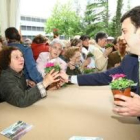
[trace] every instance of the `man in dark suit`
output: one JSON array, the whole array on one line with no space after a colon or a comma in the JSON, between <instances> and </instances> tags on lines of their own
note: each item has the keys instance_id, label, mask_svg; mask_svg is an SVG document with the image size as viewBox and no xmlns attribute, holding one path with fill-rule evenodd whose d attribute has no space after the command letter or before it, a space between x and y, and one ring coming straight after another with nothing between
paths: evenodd
<instances>
[{"instance_id":1,"label":"man in dark suit","mask_svg":"<svg viewBox=\"0 0 140 140\"><path fill-rule=\"evenodd\" d=\"M105 72L92 74L85 75L71 76L71 77L62 72L61 75L62 78L67 82L69 81L76 84L76 83L81 86L87 85L85 86L96 85L107 85L111 82L112 78L109 76L111 75L119 73L125 74L127 77L127 78L132 80L136 83L138 83L138 85L134 88L132 90L133 92L131 94L133 98L124 96L122 95L116 95L115 97L123 100L125 101L115 101L114 103L120 106L116 106L114 109L114 111L121 115L128 116L140 116L140 96L138 95L136 95L140 93L139 88L139 70L138 55L140 59L140 6L138 6L125 13L121 19L122 25L122 36L128 46L127 49L131 54L124 57L124 58L120 66L117 67L112 69ZM133 93L134 92L138 93L137 94Z\"/></svg>"}]
</instances>

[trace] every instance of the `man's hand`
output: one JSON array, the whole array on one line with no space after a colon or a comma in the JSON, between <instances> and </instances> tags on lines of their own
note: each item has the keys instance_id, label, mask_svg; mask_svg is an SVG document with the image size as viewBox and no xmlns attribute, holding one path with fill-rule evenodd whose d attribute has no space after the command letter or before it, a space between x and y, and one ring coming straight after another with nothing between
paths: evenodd
<instances>
[{"instance_id":1,"label":"man's hand","mask_svg":"<svg viewBox=\"0 0 140 140\"><path fill-rule=\"evenodd\" d=\"M59 75L60 75L62 83L63 82L69 83L67 82L69 82L68 79L69 76L63 71L61 71Z\"/></svg>"},{"instance_id":2,"label":"man's hand","mask_svg":"<svg viewBox=\"0 0 140 140\"><path fill-rule=\"evenodd\" d=\"M128 97L123 95L119 95L119 94L114 96L114 97L122 100L124 101L114 101L115 106L116 105L114 109L112 110L115 112L119 114L119 115L126 116L140 116L140 96L132 92L131 91L131 96L133 97Z\"/></svg>"}]
</instances>

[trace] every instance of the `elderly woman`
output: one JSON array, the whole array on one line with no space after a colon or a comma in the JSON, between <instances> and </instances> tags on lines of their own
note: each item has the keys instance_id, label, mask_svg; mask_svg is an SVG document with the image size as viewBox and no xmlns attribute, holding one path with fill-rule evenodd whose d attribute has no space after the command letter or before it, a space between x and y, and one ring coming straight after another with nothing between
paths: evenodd
<instances>
[{"instance_id":1,"label":"elderly woman","mask_svg":"<svg viewBox=\"0 0 140 140\"><path fill-rule=\"evenodd\" d=\"M68 48L65 54L65 58L66 58L68 62L68 66L66 72L68 75L76 75L81 74L80 67L79 69L80 65L81 61L80 62L81 54L79 48L80 47L71 47L69 48Z\"/></svg>"},{"instance_id":2,"label":"elderly woman","mask_svg":"<svg viewBox=\"0 0 140 140\"><path fill-rule=\"evenodd\" d=\"M45 76L42 82L40 82L36 85L31 88L28 88L24 74L23 75L24 60L22 52L17 48L15 47L4 47L0 53L0 101L5 101L15 106L22 107L26 107L45 97L46 97L46 88L51 84L54 82L55 82L59 81L58 76L58 72L54 72L54 70L53 70Z\"/></svg>"},{"instance_id":3,"label":"elderly woman","mask_svg":"<svg viewBox=\"0 0 140 140\"><path fill-rule=\"evenodd\" d=\"M50 43L49 52L44 52L40 53L38 59L36 60L37 66L38 71L41 73L43 77L45 76L45 72L44 69L47 63L49 62L58 63L56 64L60 65L61 69L65 71L66 71L67 65L65 61L60 58L59 57L60 54L63 48L63 46L62 42L58 39L55 39Z\"/></svg>"}]
</instances>

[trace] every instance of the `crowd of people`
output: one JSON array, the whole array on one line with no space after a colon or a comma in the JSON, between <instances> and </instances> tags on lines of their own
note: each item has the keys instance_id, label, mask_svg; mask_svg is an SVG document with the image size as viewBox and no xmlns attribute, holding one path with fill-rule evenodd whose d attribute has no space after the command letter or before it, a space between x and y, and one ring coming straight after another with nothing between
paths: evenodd
<instances>
[{"instance_id":1,"label":"crowd of people","mask_svg":"<svg viewBox=\"0 0 140 140\"><path fill-rule=\"evenodd\" d=\"M117 95L114 97L124 100L122 101L114 101L115 107L113 111L121 115L128 116L140 116L140 96L138 95L140 92L139 85L140 77L139 79L140 46L140 6L137 6L129 11L123 15L121 19L122 27L122 35L121 35L115 39L113 37L109 37L105 32L98 32L95 36L95 40L92 39L87 35L76 36L70 40L66 41L61 40L57 37L50 41L46 37L42 35L37 35L32 41L29 39L25 39L22 43L21 37L17 29L13 27L10 27L5 30L5 37L7 41L7 46L4 42L2 37L0 40L0 102L5 101L13 105L20 107L26 107L32 104L42 98L47 97L47 87L53 83L60 82L60 87L65 83L70 83L77 84L80 86L95 86L108 85L112 79L110 75L121 73L126 75L128 79L130 79L139 84L132 89L131 96L133 97L128 97L121 95ZM45 65L50 62L59 64L61 70L60 72L52 70L48 73L45 73ZM85 75L85 69L91 69L95 71Z\"/></svg>"}]
</instances>

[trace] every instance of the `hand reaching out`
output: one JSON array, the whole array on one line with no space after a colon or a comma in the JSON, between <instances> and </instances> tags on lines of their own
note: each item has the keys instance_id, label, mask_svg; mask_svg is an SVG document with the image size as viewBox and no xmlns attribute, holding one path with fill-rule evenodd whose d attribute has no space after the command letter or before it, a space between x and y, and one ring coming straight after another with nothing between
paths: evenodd
<instances>
[{"instance_id":1,"label":"hand reaching out","mask_svg":"<svg viewBox=\"0 0 140 140\"><path fill-rule=\"evenodd\" d=\"M43 83L43 84L45 88L49 86L51 84L55 82L58 82L60 80L59 77L59 71L55 72L54 69L52 70L47 74L45 76L42 83Z\"/></svg>"},{"instance_id":2,"label":"hand reaching out","mask_svg":"<svg viewBox=\"0 0 140 140\"><path fill-rule=\"evenodd\" d=\"M60 74L61 80L63 84L65 82L68 83L68 78L69 76L63 71L61 71Z\"/></svg>"}]
</instances>

